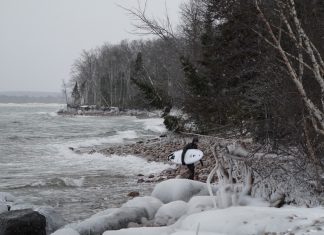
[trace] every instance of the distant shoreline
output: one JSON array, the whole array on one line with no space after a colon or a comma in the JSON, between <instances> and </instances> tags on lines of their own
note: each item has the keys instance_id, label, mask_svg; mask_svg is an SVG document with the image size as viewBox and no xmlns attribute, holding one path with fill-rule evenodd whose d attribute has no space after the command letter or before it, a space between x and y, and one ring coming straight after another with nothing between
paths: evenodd
<instances>
[{"instance_id":1,"label":"distant shoreline","mask_svg":"<svg viewBox=\"0 0 324 235\"><path fill-rule=\"evenodd\" d=\"M60 97L47 96L43 97L39 97L21 96L14 96L0 95L0 103L65 103L63 99Z\"/></svg>"}]
</instances>

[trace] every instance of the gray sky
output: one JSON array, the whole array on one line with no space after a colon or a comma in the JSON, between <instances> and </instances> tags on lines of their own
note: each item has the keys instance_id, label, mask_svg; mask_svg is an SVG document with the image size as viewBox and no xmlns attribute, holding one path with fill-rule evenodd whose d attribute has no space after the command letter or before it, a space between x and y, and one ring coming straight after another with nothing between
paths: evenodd
<instances>
[{"instance_id":1,"label":"gray sky","mask_svg":"<svg viewBox=\"0 0 324 235\"><path fill-rule=\"evenodd\" d=\"M78 58L83 49L87 50L101 45L106 42L117 43L124 39L135 39L140 37L129 33L133 31L132 18L122 9L115 4L120 4L128 8L137 7L137 0L0 0L0 91L61 91L62 79L69 80L71 64ZM179 4L186 0L148 0L147 15L153 15L157 18L163 18L166 3L171 20L175 26L179 20ZM140 4L145 1L139 0Z\"/></svg>"}]
</instances>

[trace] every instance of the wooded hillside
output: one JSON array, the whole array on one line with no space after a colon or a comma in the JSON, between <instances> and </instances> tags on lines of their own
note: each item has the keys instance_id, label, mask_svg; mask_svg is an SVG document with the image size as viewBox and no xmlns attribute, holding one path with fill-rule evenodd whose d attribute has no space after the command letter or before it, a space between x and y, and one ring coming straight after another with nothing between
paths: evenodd
<instances>
[{"instance_id":1,"label":"wooded hillside","mask_svg":"<svg viewBox=\"0 0 324 235\"><path fill-rule=\"evenodd\" d=\"M167 19L164 25L146 15L144 10L136 9L125 9L140 20L137 29L155 34L158 39L145 41L123 41L117 45L106 44L92 50L84 51L73 67L72 83L79 95L78 103L102 106L118 106L122 108L157 108L167 110L164 114L167 127L174 131L188 131L188 127L198 133L208 135L239 136L252 137L257 143L269 146L269 151L277 152L290 146L298 149L297 158L301 153L312 166L318 186L323 168L324 102L324 64L322 56L324 52L324 3L319 0L306 1L300 0L189 0L181 6L181 22L177 31L173 31ZM167 114L171 107L181 109L185 115L177 117Z\"/></svg>"}]
</instances>

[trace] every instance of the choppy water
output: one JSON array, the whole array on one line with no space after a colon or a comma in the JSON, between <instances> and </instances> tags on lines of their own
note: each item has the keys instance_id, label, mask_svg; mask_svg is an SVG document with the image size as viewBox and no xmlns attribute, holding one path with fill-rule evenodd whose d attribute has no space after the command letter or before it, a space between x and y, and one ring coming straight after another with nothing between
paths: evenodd
<instances>
[{"instance_id":1,"label":"choppy water","mask_svg":"<svg viewBox=\"0 0 324 235\"><path fill-rule=\"evenodd\" d=\"M157 135L164 130L161 119L137 119L133 117L95 117L73 116L56 116L56 111L60 109L62 105L54 104L0 104L0 191L12 193L19 198L19 203L23 205L49 205L55 207L69 222L85 218L103 209L117 206L125 201L127 193L133 190L149 193L153 186L137 184L137 173L146 175L161 171L169 166L159 163L149 163L142 159L133 156L125 157L114 156L106 157L98 153L92 154L77 154L70 150L69 147L80 148L89 148L93 146L99 148L111 144L133 142L142 137L153 136Z\"/></svg>"}]
</instances>

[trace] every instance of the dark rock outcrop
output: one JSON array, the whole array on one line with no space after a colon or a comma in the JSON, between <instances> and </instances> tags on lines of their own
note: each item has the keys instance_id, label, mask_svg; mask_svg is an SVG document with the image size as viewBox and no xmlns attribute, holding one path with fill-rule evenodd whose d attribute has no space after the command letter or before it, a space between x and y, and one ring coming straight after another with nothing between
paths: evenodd
<instances>
[{"instance_id":1,"label":"dark rock outcrop","mask_svg":"<svg viewBox=\"0 0 324 235\"><path fill-rule=\"evenodd\" d=\"M46 235L46 220L44 216L37 212L30 209L23 210L16 210L10 211L0 214L0 235Z\"/></svg>"},{"instance_id":2,"label":"dark rock outcrop","mask_svg":"<svg viewBox=\"0 0 324 235\"><path fill-rule=\"evenodd\" d=\"M135 191L133 191L129 193L128 194L127 196L131 197L135 197L139 196L139 192Z\"/></svg>"}]
</instances>

